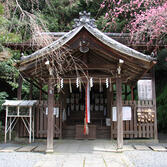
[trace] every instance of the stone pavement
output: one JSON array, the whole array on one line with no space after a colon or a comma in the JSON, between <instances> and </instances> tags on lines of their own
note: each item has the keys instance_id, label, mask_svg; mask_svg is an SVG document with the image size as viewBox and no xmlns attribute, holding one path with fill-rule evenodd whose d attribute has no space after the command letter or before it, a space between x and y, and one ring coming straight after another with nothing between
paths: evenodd
<instances>
[{"instance_id":1,"label":"stone pavement","mask_svg":"<svg viewBox=\"0 0 167 167\"><path fill-rule=\"evenodd\" d=\"M127 157L124 153L118 153L116 150L116 141L108 140L55 140L54 145L54 153L50 154L43 154L42 158L36 163L34 167L132 167L134 166ZM32 153L38 152L45 153L46 147L46 140L45 142L41 142L29 144L10 144L12 143L6 144L0 144L0 155L4 152L34 152ZM166 144L152 144L154 143L144 144L134 143L132 144L128 144L124 145L123 151L128 151L133 152L140 151L144 151L148 153L160 151L158 152L166 152L167 154Z\"/></svg>"},{"instance_id":2,"label":"stone pavement","mask_svg":"<svg viewBox=\"0 0 167 167\"><path fill-rule=\"evenodd\" d=\"M55 140L54 145L54 152L57 153L98 153L116 152L116 141L108 140ZM13 143L5 144L0 144L0 152L45 152L46 148L46 141L44 142L38 142L30 144L11 144ZM124 144L123 151L143 150L148 151L158 151L163 152L161 151L167 152L167 144L144 144L134 143L132 144Z\"/></svg>"},{"instance_id":3,"label":"stone pavement","mask_svg":"<svg viewBox=\"0 0 167 167\"><path fill-rule=\"evenodd\" d=\"M65 154L58 154L46 155L44 159L36 163L34 167L134 167L132 163L122 154L124 153L108 153L98 154L94 153L94 154L91 153L87 154L81 153L75 154L77 153L72 154L69 153Z\"/></svg>"}]
</instances>

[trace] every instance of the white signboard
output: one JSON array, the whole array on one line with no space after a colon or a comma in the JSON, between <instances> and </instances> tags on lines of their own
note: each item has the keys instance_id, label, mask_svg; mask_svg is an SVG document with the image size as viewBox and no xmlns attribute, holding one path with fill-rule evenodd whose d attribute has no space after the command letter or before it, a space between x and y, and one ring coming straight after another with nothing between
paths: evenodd
<instances>
[{"instance_id":1,"label":"white signboard","mask_svg":"<svg viewBox=\"0 0 167 167\"><path fill-rule=\"evenodd\" d=\"M152 100L152 80L139 80L137 85L138 87L138 99L141 100Z\"/></svg>"},{"instance_id":2,"label":"white signboard","mask_svg":"<svg viewBox=\"0 0 167 167\"><path fill-rule=\"evenodd\" d=\"M122 108L123 116L123 120L126 121L127 120L131 120L132 114L131 115L132 111L131 113L131 107L129 106L125 106L123 107ZM117 114L116 107L112 107L112 121L117 121Z\"/></svg>"}]
</instances>

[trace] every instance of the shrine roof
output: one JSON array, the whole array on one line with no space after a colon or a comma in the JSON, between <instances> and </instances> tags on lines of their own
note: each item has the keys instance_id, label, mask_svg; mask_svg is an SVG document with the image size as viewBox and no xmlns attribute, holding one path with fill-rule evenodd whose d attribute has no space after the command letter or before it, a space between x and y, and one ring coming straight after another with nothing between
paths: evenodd
<instances>
[{"instance_id":1,"label":"shrine roof","mask_svg":"<svg viewBox=\"0 0 167 167\"><path fill-rule=\"evenodd\" d=\"M36 104L38 102L35 100L5 100L5 102L1 105L6 106L20 106L24 107L22 106L27 107L25 106L30 107Z\"/></svg>"},{"instance_id":2,"label":"shrine roof","mask_svg":"<svg viewBox=\"0 0 167 167\"><path fill-rule=\"evenodd\" d=\"M81 25L75 28L67 33L64 33L60 38L49 45L39 50L28 56L22 58L20 62L26 61L34 59L38 56L38 58L58 49L63 46L75 36L84 28L91 34L96 38L102 42L102 43L119 52L128 56L143 60L149 62L153 60L152 56L146 55L131 48L113 39L107 35L96 28L91 26L88 24L81 24Z\"/></svg>"}]
</instances>

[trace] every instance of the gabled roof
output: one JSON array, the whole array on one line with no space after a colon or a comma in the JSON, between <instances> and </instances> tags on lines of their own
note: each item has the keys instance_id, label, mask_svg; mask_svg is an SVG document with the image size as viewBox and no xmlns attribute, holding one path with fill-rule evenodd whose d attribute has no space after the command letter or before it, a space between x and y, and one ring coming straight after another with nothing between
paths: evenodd
<instances>
[{"instance_id":1,"label":"gabled roof","mask_svg":"<svg viewBox=\"0 0 167 167\"><path fill-rule=\"evenodd\" d=\"M84 28L92 35L99 40L104 44L113 49L117 51L119 51L119 53L121 53L131 57L139 59L144 61L149 62L153 61L153 59L151 56L147 55L144 54L137 51L122 44L111 38L96 28L91 26L88 24L82 24L78 27L77 27L69 32L64 34L63 36L49 45L39 50L28 56L22 58L20 62L20 63L24 62L25 63L29 61L30 60L36 59L36 57L40 58L40 57L45 55L49 53L50 52L55 51L55 50L60 48L66 44Z\"/></svg>"},{"instance_id":2,"label":"gabled roof","mask_svg":"<svg viewBox=\"0 0 167 167\"><path fill-rule=\"evenodd\" d=\"M123 82L130 83L134 84L137 80L141 78L148 70L150 70L155 63L153 57L146 55L135 50L111 38L111 37L97 29L94 25L94 20L81 15L78 22L76 22L76 27L72 30L66 33L61 33L58 39L47 46L39 50L28 56L22 58L17 64L18 69L19 69L23 76L32 78L40 81L41 82L47 82L49 73L44 61L46 61L48 55L53 53L57 50L64 47L68 47L72 50L71 55L78 59L79 58L87 67L84 66L82 70L91 76L99 78L106 77L111 77L113 83L116 76L118 65L121 58L124 62L121 66L121 73ZM66 70L62 73L59 76L67 80L72 77L76 77L76 73L75 68L72 67L70 70ZM88 50L84 53L84 46ZM55 62L55 68L56 66L56 60ZM82 64L80 67L82 68ZM66 64L63 65L66 66Z\"/></svg>"}]
</instances>

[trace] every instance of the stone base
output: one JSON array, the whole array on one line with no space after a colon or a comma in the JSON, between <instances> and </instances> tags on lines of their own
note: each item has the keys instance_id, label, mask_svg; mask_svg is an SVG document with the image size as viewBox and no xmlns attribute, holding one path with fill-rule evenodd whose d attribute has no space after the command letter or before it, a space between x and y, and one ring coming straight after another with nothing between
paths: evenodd
<instances>
[{"instance_id":1,"label":"stone base","mask_svg":"<svg viewBox=\"0 0 167 167\"><path fill-rule=\"evenodd\" d=\"M53 153L54 151L54 149L52 148L47 148L46 151L46 153Z\"/></svg>"},{"instance_id":2,"label":"stone base","mask_svg":"<svg viewBox=\"0 0 167 167\"><path fill-rule=\"evenodd\" d=\"M117 148L116 151L118 153L122 153L124 151L123 148Z\"/></svg>"}]
</instances>

